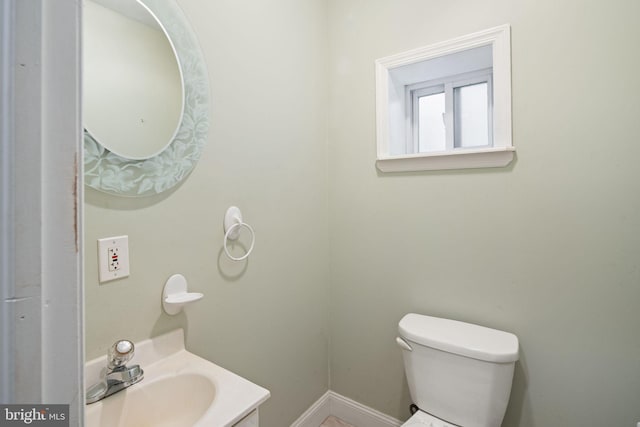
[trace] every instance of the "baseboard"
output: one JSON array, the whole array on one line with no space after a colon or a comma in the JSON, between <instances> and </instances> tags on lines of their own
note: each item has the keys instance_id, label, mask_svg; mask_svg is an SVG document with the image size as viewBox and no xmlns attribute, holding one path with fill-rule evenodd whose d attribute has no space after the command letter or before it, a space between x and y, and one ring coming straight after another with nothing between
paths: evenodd
<instances>
[{"instance_id":1,"label":"baseboard","mask_svg":"<svg viewBox=\"0 0 640 427\"><path fill-rule=\"evenodd\" d=\"M332 391L328 391L292 424L291 427L318 427L329 415L333 415L357 427L400 427L402 422Z\"/></svg>"},{"instance_id":2,"label":"baseboard","mask_svg":"<svg viewBox=\"0 0 640 427\"><path fill-rule=\"evenodd\" d=\"M329 416L331 415L331 405L329 401L332 391L328 391L322 396L298 418L290 427L319 427L322 422Z\"/></svg>"}]
</instances>

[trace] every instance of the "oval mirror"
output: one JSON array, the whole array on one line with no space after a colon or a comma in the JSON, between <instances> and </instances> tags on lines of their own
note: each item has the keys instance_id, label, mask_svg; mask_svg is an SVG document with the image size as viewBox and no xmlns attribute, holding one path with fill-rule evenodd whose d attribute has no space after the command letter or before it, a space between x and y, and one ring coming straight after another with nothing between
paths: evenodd
<instances>
[{"instance_id":1,"label":"oval mirror","mask_svg":"<svg viewBox=\"0 0 640 427\"><path fill-rule=\"evenodd\" d=\"M156 194L173 187L189 174L198 160L208 133L208 82L206 68L196 39L182 11L173 0L84 0L83 61L83 118L85 130L85 183L90 187L113 194L127 196L144 196Z\"/></svg>"},{"instance_id":2,"label":"oval mirror","mask_svg":"<svg viewBox=\"0 0 640 427\"><path fill-rule=\"evenodd\" d=\"M173 140L182 115L183 101L183 88L180 68L172 43L152 12L139 1L94 0L85 2L83 42L84 52L83 61L83 119L85 128L108 150L125 158L134 159L146 159L158 154Z\"/></svg>"}]
</instances>

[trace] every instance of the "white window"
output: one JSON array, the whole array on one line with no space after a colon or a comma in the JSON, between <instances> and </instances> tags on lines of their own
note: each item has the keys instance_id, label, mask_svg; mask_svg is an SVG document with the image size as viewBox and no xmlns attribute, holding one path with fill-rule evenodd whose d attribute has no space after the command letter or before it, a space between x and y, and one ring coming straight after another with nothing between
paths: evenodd
<instances>
[{"instance_id":1,"label":"white window","mask_svg":"<svg viewBox=\"0 0 640 427\"><path fill-rule=\"evenodd\" d=\"M513 158L514 149L511 142L510 59L509 26L504 26L382 59L376 61L377 79L377 110L378 168L383 171L405 171L506 166Z\"/></svg>"},{"instance_id":2,"label":"white window","mask_svg":"<svg viewBox=\"0 0 640 427\"><path fill-rule=\"evenodd\" d=\"M407 122L409 127L406 134L407 143L406 154L452 151L459 148L491 147L493 143L492 130L492 69L486 69L474 72L405 86L406 110L410 118Z\"/></svg>"}]
</instances>

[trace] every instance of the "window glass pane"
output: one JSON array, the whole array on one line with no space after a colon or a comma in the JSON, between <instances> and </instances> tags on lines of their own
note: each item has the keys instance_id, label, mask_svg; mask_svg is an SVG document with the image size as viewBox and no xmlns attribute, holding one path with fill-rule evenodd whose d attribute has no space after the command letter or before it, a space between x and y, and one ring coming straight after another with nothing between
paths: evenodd
<instances>
[{"instance_id":1,"label":"window glass pane","mask_svg":"<svg viewBox=\"0 0 640 427\"><path fill-rule=\"evenodd\" d=\"M426 96L422 96L418 98L418 152L443 151L446 149L445 130L444 116L445 110L445 93L439 93Z\"/></svg>"},{"instance_id":2,"label":"window glass pane","mask_svg":"<svg viewBox=\"0 0 640 427\"><path fill-rule=\"evenodd\" d=\"M466 148L471 147L490 146L489 135L488 94L488 83L482 83L454 88L454 108L455 136L454 147Z\"/></svg>"}]
</instances>

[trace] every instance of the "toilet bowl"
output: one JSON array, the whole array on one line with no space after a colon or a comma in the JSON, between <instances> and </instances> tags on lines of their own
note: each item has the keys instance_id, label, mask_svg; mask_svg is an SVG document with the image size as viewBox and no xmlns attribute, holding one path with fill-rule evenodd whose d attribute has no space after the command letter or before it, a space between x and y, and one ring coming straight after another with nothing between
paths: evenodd
<instances>
[{"instance_id":1,"label":"toilet bowl","mask_svg":"<svg viewBox=\"0 0 640 427\"><path fill-rule=\"evenodd\" d=\"M445 422L422 411L418 410L410 419L403 423L401 427L457 427L457 426Z\"/></svg>"},{"instance_id":2,"label":"toilet bowl","mask_svg":"<svg viewBox=\"0 0 640 427\"><path fill-rule=\"evenodd\" d=\"M410 313L399 322L397 343L402 348L406 376L412 400L419 410L402 426L463 427L500 427L509 401L515 363L518 359L518 338L510 333L458 321Z\"/></svg>"}]
</instances>

